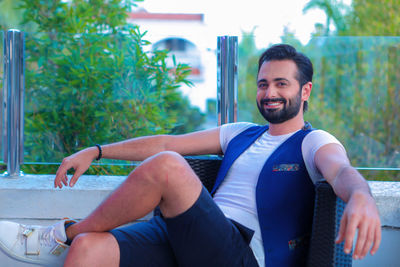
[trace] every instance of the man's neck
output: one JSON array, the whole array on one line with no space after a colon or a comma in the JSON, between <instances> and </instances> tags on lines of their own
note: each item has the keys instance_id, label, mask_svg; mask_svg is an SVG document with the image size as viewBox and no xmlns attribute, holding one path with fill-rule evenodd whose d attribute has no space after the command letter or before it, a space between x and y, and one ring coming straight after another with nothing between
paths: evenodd
<instances>
[{"instance_id":1,"label":"man's neck","mask_svg":"<svg viewBox=\"0 0 400 267\"><path fill-rule=\"evenodd\" d=\"M302 115L300 119L296 117L287 121L283 122L284 123L274 124L270 123L269 126L268 132L269 134L274 136L288 134L299 130L303 128L304 124L304 121Z\"/></svg>"}]
</instances>

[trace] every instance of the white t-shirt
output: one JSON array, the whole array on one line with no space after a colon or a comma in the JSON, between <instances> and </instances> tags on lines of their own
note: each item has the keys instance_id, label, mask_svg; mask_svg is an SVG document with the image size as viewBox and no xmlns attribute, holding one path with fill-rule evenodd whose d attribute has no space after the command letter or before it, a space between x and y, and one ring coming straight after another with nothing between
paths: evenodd
<instances>
[{"instance_id":1,"label":"white t-shirt","mask_svg":"<svg viewBox=\"0 0 400 267\"><path fill-rule=\"evenodd\" d=\"M256 187L260 172L266 161L276 148L296 132L278 136L273 136L265 132L233 163L226 176L223 182L218 189L214 196L214 200L228 218L232 219L249 228L255 231L250 245L260 267L265 266L263 245L262 241L261 232L258 220L255 195ZM314 156L318 149L327 144L332 143L339 144L344 149L340 142L330 134L321 130L314 130L305 137L302 144L302 152L306 167L310 177L314 183L324 179L314 163ZM229 142L237 135L248 128L257 124L242 122L238 123L225 124L221 127L220 134L220 142L222 151L225 153Z\"/></svg>"}]
</instances>

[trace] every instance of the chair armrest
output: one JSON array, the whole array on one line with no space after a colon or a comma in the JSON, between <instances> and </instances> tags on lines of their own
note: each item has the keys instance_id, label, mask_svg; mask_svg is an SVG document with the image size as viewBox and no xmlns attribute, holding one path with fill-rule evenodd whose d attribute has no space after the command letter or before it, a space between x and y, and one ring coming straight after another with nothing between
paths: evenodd
<instances>
[{"instance_id":1,"label":"chair armrest","mask_svg":"<svg viewBox=\"0 0 400 267\"><path fill-rule=\"evenodd\" d=\"M308 259L308 266L352 266L352 259L351 254L345 254L343 250L343 242L339 244L335 244L335 239L339 230L340 221L346 204L339 198L335 194L331 186L326 182L316 182L316 191L313 222Z\"/></svg>"}]
</instances>

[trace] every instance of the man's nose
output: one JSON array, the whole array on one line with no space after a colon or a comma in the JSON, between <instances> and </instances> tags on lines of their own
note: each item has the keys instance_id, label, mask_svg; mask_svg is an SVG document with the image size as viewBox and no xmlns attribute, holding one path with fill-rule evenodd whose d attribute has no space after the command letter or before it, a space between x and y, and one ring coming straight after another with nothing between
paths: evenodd
<instances>
[{"instance_id":1,"label":"man's nose","mask_svg":"<svg viewBox=\"0 0 400 267\"><path fill-rule=\"evenodd\" d=\"M277 96L276 88L272 87L274 86L269 85L266 89L265 91L264 89L264 98L276 98Z\"/></svg>"}]
</instances>

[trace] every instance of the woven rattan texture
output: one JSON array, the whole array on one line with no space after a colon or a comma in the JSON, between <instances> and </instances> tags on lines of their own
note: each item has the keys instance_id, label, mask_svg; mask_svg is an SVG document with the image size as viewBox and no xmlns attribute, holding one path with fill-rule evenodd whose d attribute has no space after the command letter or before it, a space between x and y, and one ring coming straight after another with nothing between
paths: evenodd
<instances>
[{"instance_id":1,"label":"woven rattan texture","mask_svg":"<svg viewBox=\"0 0 400 267\"><path fill-rule=\"evenodd\" d=\"M209 192L211 191L214 185L218 172L219 168L221 164L221 158L216 157L198 156L197 157L193 156L194 157L185 157L189 164L190 165Z\"/></svg>"},{"instance_id":2,"label":"woven rattan texture","mask_svg":"<svg viewBox=\"0 0 400 267\"><path fill-rule=\"evenodd\" d=\"M329 185L324 183L316 183L316 196L314 210L313 226L308 259L308 266L333 266L332 260L334 255L333 250L334 246L335 222L335 201L336 197Z\"/></svg>"},{"instance_id":3,"label":"woven rattan texture","mask_svg":"<svg viewBox=\"0 0 400 267\"><path fill-rule=\"evenodd\" d=\"M313 226L308 259L308 266L318 267L323 266L351 266L352 264L351 255L346 255L343 250L343 244L336 245L335 240L341 218L345 205L343 201L337 198L331 186L325 182L318 182L316 185L316 196L314 210Z\"/></svg>"},{"instance_id":4,"label":"woven rattan texture","mask_svg":"<svg viewBox=\"0 0 400 267\"><path fill-rule=\"evenodd\" d=\"M339 244L335 244L334 257L335 266L343 266L345 267L352 266L352 254L346 254L343 252L344 246L344 242L343 242ZM345 207L346 205L344 201L339 198L336 198L336 228L335 235L337 235L339 231L340 223L341 218Z\"/></svg>"}]
</instances>

